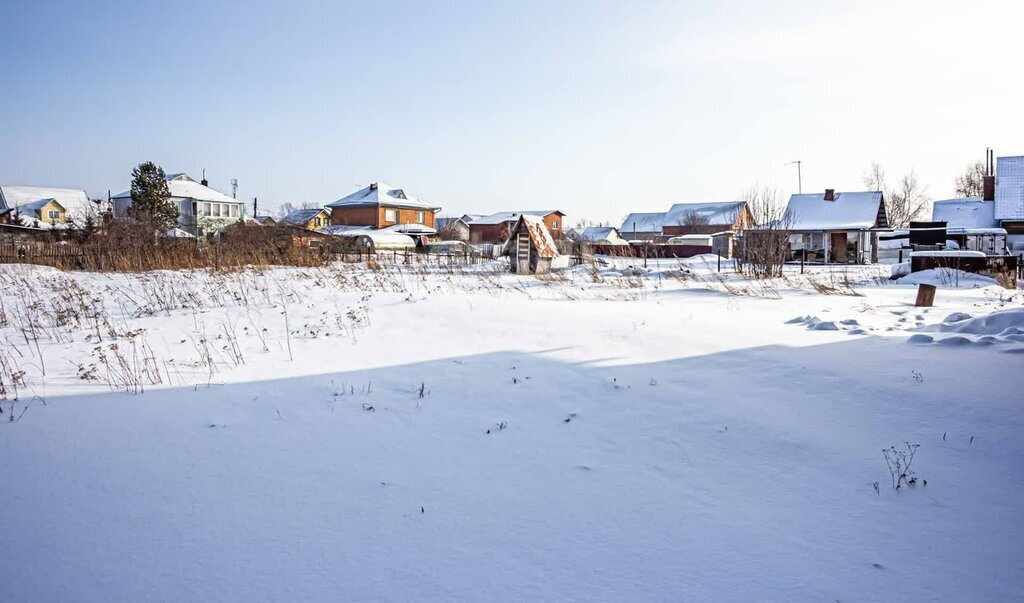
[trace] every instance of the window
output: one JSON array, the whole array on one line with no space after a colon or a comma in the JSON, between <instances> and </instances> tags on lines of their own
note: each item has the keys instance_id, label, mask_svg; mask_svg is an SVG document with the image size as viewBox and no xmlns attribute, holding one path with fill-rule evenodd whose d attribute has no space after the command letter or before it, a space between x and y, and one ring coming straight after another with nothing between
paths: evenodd
<instances>
[{"instance_id":1,"label":"window","mask_svg":"<svg viewBox=\"0 0 1024 603\"><path fill-rule=\"evenodd\" d=\"M393 223L397 222L397 211L394 209L385 209L385 223Z\"/></svg>"},{"instance_id":2,"label":"window","mask_svg":"<svg viewBox=\"0 0 1024 603\"><path fill-rule=\"evenodd\" d=\"M240 209L239 205L233 204L229 206L230 210L230 217L235 218L239 217L239 209Z\"/></svg>"},{"instance_id":3,"label":"window","mask_svg":"<svg viewBox=\"0 0 1024 603\"><path fill-rule=\"evenodd\" d=\"M214 217L221 217L221 204L217 203L213 203L212 206L213 212L211 215Z\"/></svg>"},{"instance_id":4,"label":"window","mask_svg":"<svg viewBox=\"0 0 1024 603\"><path fill-rule=\"evenodd\" d=\"M211 203L205 202L201 204L201 211L200 215L204 216L208 216L212 215L211 211Z\"/></svg>"},{"instance_id":5,"label":"window","mask_svg":"<svg viewBox=\"0 0 1024 603\"><path fill-rule=\"evenodd\" d=\"M552 223L552 230L557 230L559 229L559 225L557 220L553 220Z\"/></svg>"},{"instance_id":6,"label":"window","mask_svg":"<svg viewBox=\"0 0 1024 603\"><path fill-rule=\"evenodd\" d=\"M54 210L50 209L52 210L48 210L48 215L49 219L54 220L59 220L60 218L60 211L58 210Z\"/></svg>"},{"instance_id":7,"label":"window","mask_svg":"<svg viewBox=\"0 0 1024 603\"><path fill-rule=\"evenodd\" d=\"M426 223L425 222L425 212L421 211L420 211L418 212L417 213L417 223L422 224Z\"/></svg>"}]
</instances>

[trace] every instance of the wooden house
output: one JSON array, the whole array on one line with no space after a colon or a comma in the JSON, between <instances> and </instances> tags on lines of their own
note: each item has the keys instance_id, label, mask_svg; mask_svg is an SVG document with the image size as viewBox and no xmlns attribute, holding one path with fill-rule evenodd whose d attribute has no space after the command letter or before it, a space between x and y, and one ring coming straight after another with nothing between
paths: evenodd
<instances>
[{"instance_id":1,"label":"wooden house","mask_svg":"<svg viewBox=\"0 0 1024 603\"><path fill-rule=\"evenodd\" d=\"M801 255L808 261L831 263L877 263L878 243L878 229L889 228L882 191L874 191L841 193L827 188L823 194L795 194L791 196L780 228L789 232L790 248L795 258Z\"/></svg>"},{"instance_id":2,"label":"wooden house","mask_svg":"<svg viewBox=\"0 0 1024 603\"><path fill-rule=\"evenodd\" d=\"M330 225L330 214L323 208L313 208L309 209L297 209L290 212L281 219L280 223L284 225L301 228L308 230L318 230Z\"/></svg>"},{"instance_id":3,"label":"wooden house","mask_svg":"<svg viewBox=\"0 0 1024 603\"><path fill-rule=\"evenodd\" d=\"M512 272L519 274L542 274L550 272L552 267L552 261L559 255L553 238L543 218L539 216L522 214L512 229L508 240L504 247L503 254L509 257Z\"/></svg>"},{"instance_id":4,"label":"wooden house","mask_svg":"<svg viewBox=\"0 0 1024 603\"><path fill-rule=\"evenodd\" d=\"M409 195L402 189L378 182L374 182L349 195L330 203L326 207L330 212L330 221L331 225L358 226L379 229L403 225L415 225L416 234L426 234L428 230L435 234L435 215L440 208Z\"/></svg>"},{"instance_id":5,"label":"wooden house","mask_svg":"<svg viewBox=\"0 0 1024 603\"><path fill-rule=\"evenodd\" d=\"M565 214L558 210L535 210L527 211L500 212L474 219L469 223L470 243L503 243L509 239L521 216L530 216L540 219L544 224L551 237L555 239L561 238L564 226Z\"/></svg>"},{"instance_id":6,"label":"wooden house","mask_svg":"<svg viewBox=\"0 0 1024 603\"><path fill-rule=\"evenodd\" d=\"M690 235L707 235L727 231L739 232L751 227L755 222L746 202L742 201L731 201L729 202L713 202L679 203L673 204L665 216L662 227L662 234L667 237Z\"/></svg>"}]
</instances>

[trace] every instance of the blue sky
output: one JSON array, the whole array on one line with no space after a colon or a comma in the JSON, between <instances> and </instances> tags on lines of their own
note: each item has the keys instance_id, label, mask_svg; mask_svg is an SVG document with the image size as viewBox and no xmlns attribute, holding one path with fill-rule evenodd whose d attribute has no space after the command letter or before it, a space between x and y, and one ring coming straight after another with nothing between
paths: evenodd
<instances>
[{"instance_id":1,"label":"blue sky","mask_svg":"<svg viewBox=\"0 0 1024 603\"><path fill-rule=\"evenodd\" d=\"M952 195L952 178L990 145L1000 154L1024 154L1024 67L1019 39L1024 13L1018 2L877 2L854 2L307 2L3 2L0 11L5 33L0 38L0 183L80 187L95 195L126 189L132 166L151 159L171 172L207 173L213 187L230 193L230 178L239 179L239 198L260 197L262 208L290 202L329 202L374 179L387 182L443 206L447 214L558 207L574 218L616 221L630 211L660 211L676 200L731 200L753 185L774 185L786 196L797 188L793 159L804 161L804 190L858 188L866 165L879 160L893 178L912 168L936 199Z\"/></svg>"}]
</instances>

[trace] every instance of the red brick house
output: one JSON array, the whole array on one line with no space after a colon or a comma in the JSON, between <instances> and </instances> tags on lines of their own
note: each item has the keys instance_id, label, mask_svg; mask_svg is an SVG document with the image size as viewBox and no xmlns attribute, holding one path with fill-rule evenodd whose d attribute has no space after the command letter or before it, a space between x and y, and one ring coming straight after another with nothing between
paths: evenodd
<instances>
[{"instance_id":1,"label":"red brick house","mask_svg":"<svg viewBox=\"0 0 1024 603\"><path fill-rule=\"evenodd\" d=\"M477 218L469 223L469 243L501 243L507 241L511 233L522 215L534 216L541 219L554 239L561 238L564 228L565 213L557 210L541 210L535 211L501 212Z\"/></svg>"},{"instance_id":2,"label":"red brick house","mask_svg":"<svg viewBox=\"0 0 1024 603\"><path fill-rule=\"evenodd\" d=\"M359 226L380 229L392 227L400 231L405 224L420 233L425 233L435 228L435 215L440 208L408 195L401 189L378 182L374 182L359 190L327 205L332 225Z\"/></svg>"}]
</instances>

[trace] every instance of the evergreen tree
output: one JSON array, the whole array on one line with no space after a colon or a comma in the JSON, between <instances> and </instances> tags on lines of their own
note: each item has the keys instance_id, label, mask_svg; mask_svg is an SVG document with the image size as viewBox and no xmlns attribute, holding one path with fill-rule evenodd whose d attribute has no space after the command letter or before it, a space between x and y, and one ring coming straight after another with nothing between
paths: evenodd
<instances>
[{"instance_id":1,"label":"evergreen tree","mask_svg":"<svg viewBox=\"0 0 1024 603\"><path fill-rule=\"evenodd\" d=\"M132 205L132 214L138 219L152 223L156 227L163 229L173 228L177 225L179 214L178 208L170 201L170 194L165 174L162 168L148 161L134 168L132 175L131 191Z\"/></svg>"}]
</instances>

